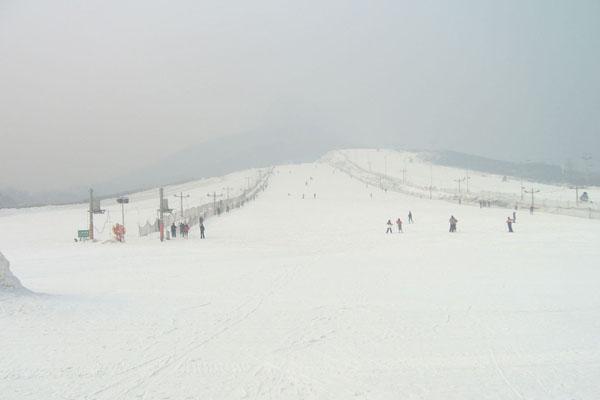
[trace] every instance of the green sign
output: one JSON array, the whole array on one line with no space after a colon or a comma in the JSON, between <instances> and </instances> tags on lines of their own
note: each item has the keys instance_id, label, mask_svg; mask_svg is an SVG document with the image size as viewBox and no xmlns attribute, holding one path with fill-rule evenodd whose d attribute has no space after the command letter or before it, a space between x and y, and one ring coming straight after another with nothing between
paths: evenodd
<instances>
[{"instance_id":1,"label":"green sign","mask_svg":"<svg viewBox=\"0 0 600 400\"><path fill-rule=\"evenodd\" d=\"M78 230L78 238L81 239L88 239L89 237L89 230Z\"/></svg>"}]
</instances>

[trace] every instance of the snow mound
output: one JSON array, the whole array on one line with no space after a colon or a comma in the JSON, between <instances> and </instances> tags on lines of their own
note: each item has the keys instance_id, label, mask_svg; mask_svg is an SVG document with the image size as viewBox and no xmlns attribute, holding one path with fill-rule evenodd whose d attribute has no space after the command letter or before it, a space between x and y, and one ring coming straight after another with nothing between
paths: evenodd
<instances>
[{"instance_id":1,"label":"snow mound","mask_svg":"<svg viewBox=\"0 0 600 400\"><path fill-rule=\"evenodd\" d=\"M4 256L0 251L0 292L5 291L20 291L25 289L17 278L13 275L10 270L10 263Z\"/></svg>"}]
</instances>

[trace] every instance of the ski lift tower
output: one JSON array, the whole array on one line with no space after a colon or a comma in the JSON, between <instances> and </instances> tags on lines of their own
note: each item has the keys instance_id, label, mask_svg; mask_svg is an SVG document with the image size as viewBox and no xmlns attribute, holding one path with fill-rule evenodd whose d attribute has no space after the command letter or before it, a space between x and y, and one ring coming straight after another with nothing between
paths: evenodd
<instances>
[{"instance_id":1,"label":"ski lift tower","mask_svg":"<svg viewBox=\"0 0 600 400\"><path fill-rule=\"evenodd\" d=\"M94 241L94 219L93 221L94 214L104 214L105 210L101 209L100 200L95 198L93 194L93 189L90 189L90 193L89 214L89 236L90 240Z\"/></svg>"},{"instance_id":2,"label":"ski lift tower","mask_svg":"<svg viewBox=\"0 0 600 400\"><path fill-rule=\"evenodd\" d=\"M159 211L159 226L160 238L161 242L164 241L164 213L172 213L173 210L169 208L168 203L168 199L164 198L164 189L161 187L159 190L160 203L158 213Z\"/></svg>"}]
</instances>

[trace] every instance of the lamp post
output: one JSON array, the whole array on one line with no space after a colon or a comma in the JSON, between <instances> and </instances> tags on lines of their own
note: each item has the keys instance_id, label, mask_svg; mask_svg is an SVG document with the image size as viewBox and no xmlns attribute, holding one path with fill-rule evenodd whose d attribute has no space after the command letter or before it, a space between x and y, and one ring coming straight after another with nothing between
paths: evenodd
<instances>
[{"instance_id":1,"label":"lamp post","mask_svg":"<svg viewBox=\"0 0 600 400\"><path fill-rule=\"evenodd\" d=\"M188 194L184 196L182 192L181 191L179 195L175 194L174 196L179 198L180 200L180 208L181 218L182 222L184 218L183 205L183 200L184 198L188 198L191 196Z\"/></svg>"},{"instance_id":2,"label":"lamp post","mask_svg":"<svg viewBox=\"0 0 600 400\"><path fill-rule=\"evenodd\" d=\"M125 220L124 205L129 203L129 198L127 197L120 197L116 199L117 203L121 204L122 216L122 225L125 226Z\"/></svg>"}]
</instances>

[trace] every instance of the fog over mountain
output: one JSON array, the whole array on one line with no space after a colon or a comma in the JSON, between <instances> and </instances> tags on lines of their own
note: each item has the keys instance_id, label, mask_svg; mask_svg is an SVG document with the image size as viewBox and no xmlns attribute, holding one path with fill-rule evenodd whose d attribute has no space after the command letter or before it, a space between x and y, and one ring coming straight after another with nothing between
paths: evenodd
<instances>
[{"instance_id":1,"label":"fog over mountain","mask_svg":"<svg viewBox=\"0 0 600 400\"><path fill-rule=\"evenodd\" d=\"M106 192L128 190L173 180L185 180L242 167L313 158L334 147L389 147L410 149L445 150L508 161L552 164L570 169L599 168L600 147L600 2L591 0L573 2L508 0L500 2L467 0L418 2L381 0L362 2L337 0L289 2L271 0L218 2L198 1L123 0L56 1L8 0L0 1L0 144L0 194L26 198L28 193L47 193L42 198L54 201L94 185ZM582 156L591 160L584 166Z\"/></svg>"},{"instance_id":2,"label":"fog over mountain","mask_svg":"<svg viewBox=\"0 0 600 400\"><path fill-rule=\"evenodd\" d=\"M214 176L219 176L244 169L290 163L312 162L318 159L327 152L336 149L369 147L373 142L366 143L363 139L340 134L334 135L325 133L276 135L263 132L255 132L213 139L170 155L146 167L131 171L127 171L111 180L101 181L92 184L96 194L101 197L129 193L138 190ZM401 150L411 150L419 152L422 158L437 164L504 175L521 176L526 179L549 183L594 183L600 186L600 175L596 174L588 175L584 172L574 169L566 170L561 166L539 163L522 163L497 160L456 152L407 149L400 143L382 140L377 147ZM11 189L0 191L0 207L18 207L49 204L62 204L86 200L88 187L81 186L62 191L28 192Z\"/></svg>"}]
</instances>

